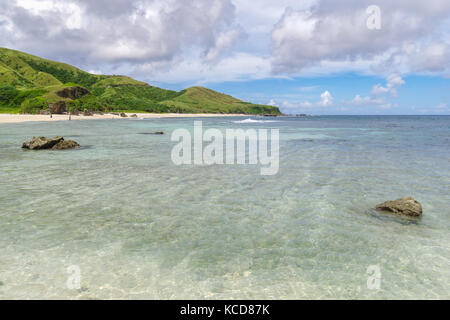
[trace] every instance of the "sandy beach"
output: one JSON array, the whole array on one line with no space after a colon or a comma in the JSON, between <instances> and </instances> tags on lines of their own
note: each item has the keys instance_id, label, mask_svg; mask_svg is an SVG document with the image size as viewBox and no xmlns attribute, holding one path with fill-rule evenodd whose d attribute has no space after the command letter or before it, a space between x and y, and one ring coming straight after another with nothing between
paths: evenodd
<instances>
[{"instance_id":1,"label":"sandy beach","mask_svg":"<svg viewBox=\"0 0 450 320\"><path fill-rule=\"evenodd\" d=\"M51 117L48 115L15 114L0 114L0 124L5 123L37 122L60 121L68 121L70 117L66 114L55 114ZM224 117L245 116L249 116L242 114L189 114L169 113L165 114L147 113L137 113L137 118L175 118L180 117L184 118L189 117ZM129 117L135 113L128 113L126 118L116 115L108 113L109 114L96 114L92 116L81 116L83 115L76 116L72 115L71 120L89 120L112 119L136 119L136 118L131 118Z\"/></svg>"}]
</instances>

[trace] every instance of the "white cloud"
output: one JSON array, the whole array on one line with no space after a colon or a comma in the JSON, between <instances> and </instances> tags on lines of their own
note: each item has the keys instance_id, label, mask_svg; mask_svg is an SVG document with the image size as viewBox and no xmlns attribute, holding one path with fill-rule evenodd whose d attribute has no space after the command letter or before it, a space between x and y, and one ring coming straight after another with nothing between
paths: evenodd
<instances>
[{"instance_id":1,"label":"white cloud","mask_svg":"<svg viewBox=\"0 0 450 320\"><path fill-rule=\"evenodd\" d=\"M329 91L326 91L320 95L321 100L318 105L323 107L332 106L333 104L333 100L334 100L332 96Z\"/></svg>"},{"instance_id":2,"label":"white cloud","mask_svg":"<svg viewBox=\"0 0 450 320\"><path fill-rule=\"evenodd\" d=\"M219 57L221 53L231 48L233 45L239 38L245 36L243 31L241 27L233 29L221 33L216 37L215 41L215 45L208 50L205 55L205 60L209 62L215 60Z\"/></svg>"},{"instance_id":3,"label":"white cloud","mask_svg":"<svg viewBox=\"0 0 450 320\"><path fill-rule=\"evenodd\" d=\"M448 104L446 103L440 103L432 108L432 112L434 113L443 114L441 113L446 113L450 112L450 108Z\"/></svg>"},{"instance_id":4,"label":"white cloud","mask_svg":"<svg viewBox=\"0 0 450 320\"><path fill-rule=\"evenodd\" d=\"M67 62L87 70L101 69L108 74L117 69L129 75L139 75L141 79L173 83L178 81L201 82L267 78L276 77L313 77L345 72L364 74L382 74L435 73L450 76L450 1L446 0L379 0L375 3L371 0L282 0L276 1L216 0L15 0L0 2L0 45L28 52L51 59ZM382 30L368 30L366 23L367 17L366 8L373 3L381 7ZM395 95L401 85L378 84L373 90L375 95ZM309 86L300 92L314 91Z\"/></svg>"},{"instance_id":5,"label":"white cloud","mask_svg":"<svg viewBox=\"0 0 450 320\"><path fill-rule=\"evenodd\" d=\"M358 94L357 94L352 101L346 102L344 102L345 105L354 106L367 106L380 105L385 104L385 100L383 99L375 99L371 97L367 96L368 97L362 97Z\"/></svg>"},{"instance_id":6,"label":"white cloud","mask_svg":"<svg viewBox=\"0 0 450 320\"><path fill-rule=\"evenodd\" d=\"M95 74L100 75L104 73L100 70L93 70L95 69L87 71L92 74Z\"/></svg>"},{"instance_id":7,"label":"white cloud","mask_svg":"<svg viewBox=\"0 0 450 320\"><path fill-rule=\"evenodd\" d=\"M0 45L26 51L43 56L73 63L80 63L88 65L98 63L149 63L161 61L170 61L184 55L193 48L198 48L207 53L206 58L211 59L230 47L237 38L235 19L235 7L230 0L193 0L188 2L180 0L46 0L21 0L17 1L1 1L0 6Z\"/></svg>"},{"instance_id":8,"label":"white cloud","mask_svg":"<svg viewBox=\"0 0 450 320\"><path fill-rule=\"evenodd\" d=\"M169 63L149 63L138 65L132 73L133 76L150 81L156 79L161 82L170 83L193 82L198 84L231 81L239 81L252 80L266 78L270 76L270 61L267 57L254 55L243 53L237 53L224 58L213 64L206 64L199 60L195 55L189 58L182 59Z\"/></svg>"},{"instance_id":9,"label":"white cloud","mask_svg":"<svg viewBox=\"0 0 450 320\"><path fill-rule=\"evenodd\" d=\"M372 95L375 96L381 96L386 94L390 94L394 97L397 97L398 95L397 89L404 85L405 83L401 76L396 74L392 74L387 77L387 82L385 87L384 87L380 84L375 85L372 90Z\"/></svg>"},{"instance_id":10,"label":"white cloud","mask_svg":"<svg viewBox=\"0 0 450 320\"><path fill-rule=\"evenodd\" d=\"M347 106L360 107L370 107L375 106L379 108L384 110L392 108L393 104L385 100L389 96L396 98L398 97L397 89L405 84L405 80L403 80L401 76L397 74L390 74L386 79L386 85L377 84L372 88L371 95L364 97L358 94L350 101L342 101L342 105L343 104Z\"/></svg>"},{"instance_id":11,"label":"white cloud","mask_svg":"<svg viewBox=\"0 0 450 320\"><path fill-rule=\"evenodd\" d=\"M439 72L447 70L449 66L450 58L450 45L445 43L432 42L424 45L421 47L414 46L410 55L411 55L412 69L415 71L422 71Z\"/></svg>"},{"instance_id":12,"label":"white cloud","mask_svg":"<svg viewBox=\"0 0 450 320\"><path fill-rule=\"evenodd\" d=\"M386 96L390 95L395 98L398 98L398 94L397 90L406 83L399 74L392 74L387 77L386 81L386 85L377 84L372 88L371 95L363 97L358 93L351 101L343 101L342 103L347 106L377 106L381 109L389 109L394 105L386 101Z\"/></svg>"},{"instance_id":13,"label":"white cloud","mask_svg":"<svg viewBox=\"0 0 450 320\"><path fill-rule=\"evenodd\" d=\"M317 86L302 86L304 87L300 87L299 90L301 92L310 92L315 90L321 87Z\"/></svg>"},{"instance_id":14,"label":"white cloud","mask_svg":"<svg viewBox=\"0 0 450 320\"><path fill-rule=\"evenodd\" d=\"M305 108L324 107L329 107L334 105L334 99L330 92L328 91L324 91L320 96L320 101L314 103L312 102L308 102L308 101L300 103L299 106Z\"/></svg>"},{"instance_id":15,"label":"white cloud","mask_svg":"<svg viewBox=\"0 0 450 320\"><path fill-rule=\"evenodd\" d=\"M446 40L443 34L448 34L444 24L450 13L450 2L446 0L412 1L401 0L397 1L385 0L378 0L376 4L381 8L382 30L370 30L366 24L368 16L366 12L367 7L374 4L372 0L348 1L322 0L314 7L309 10L296 10L288 8L272 31L272 40L274 59L274 71L281 73L295 73L306 68L320 64L324 61L354 61L360 59L373 60L372 65L375 69L380 62L375 58L384 55L389 55L384 64L385 71L397 67L394 58L405 60L408 70L420 69L428 71L438 71L449 65L448 45L438 44L424 45L432 36L442 42ZM415 44L416 53L409 53L402 50L403 46L408 43ZM419 60L420 55L425 58Z\"/></svg>"}]
</instances>

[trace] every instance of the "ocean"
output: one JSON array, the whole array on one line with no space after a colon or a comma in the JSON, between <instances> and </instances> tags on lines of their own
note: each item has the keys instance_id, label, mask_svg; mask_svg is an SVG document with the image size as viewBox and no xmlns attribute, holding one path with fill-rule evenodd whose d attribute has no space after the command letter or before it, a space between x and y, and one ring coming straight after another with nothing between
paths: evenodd
<instances>
[{"instance_id":1,"label":"ocean","mask_svg":"<svg viewBox=\"0 0 450 320\"><path fill-rule=\"evenodd\" d=\"M363 299L450 299L450 116L316 116L312 117L242 117L100 120L7 124L0 124L0 299ZM262 176L259 165L175 165L170 158L175 142L171 141L171 132L180 128L193 129L194 120L202 121L204 129L280 129L279 171L276 175ZM376 204L411 195L423 205L423 219L413 220L375 211ZM24 151L20 145L32 136L58 136L78 141L84 148L64 151ZM165 135L147 134L163 130Z\"/></svg>"}]
</instances>

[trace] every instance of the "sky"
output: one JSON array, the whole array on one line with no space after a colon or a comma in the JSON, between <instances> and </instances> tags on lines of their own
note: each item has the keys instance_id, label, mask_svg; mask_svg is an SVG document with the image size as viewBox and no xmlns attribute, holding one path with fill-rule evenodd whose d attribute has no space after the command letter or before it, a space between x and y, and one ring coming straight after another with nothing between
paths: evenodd
<instances>
[{"instance_id":1,"label":"sky","mask_svg":"<svg viewBox=\"0 0 450 320\"><path fill-rule=\"evenodd\" d=\"M413 114L450 115L450 0L444 0L229 0L0 0L0 46L71 64L92 73L127 75L160 87L177 90L196 85L204 86L251 102L278 106L284 113L331 114Z\"/></svg>"}]
</instances>

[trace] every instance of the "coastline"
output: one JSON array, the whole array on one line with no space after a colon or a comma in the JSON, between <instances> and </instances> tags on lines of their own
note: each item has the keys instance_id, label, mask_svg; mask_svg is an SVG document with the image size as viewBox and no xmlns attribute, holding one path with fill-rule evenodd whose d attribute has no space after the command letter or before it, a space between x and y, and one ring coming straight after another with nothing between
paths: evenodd
<instances>
[{"instance_id":1,"label":"coastline","mask_svg":"<svg viewBox=\"0 0 450 320\"><path fill-rule=\"evenodd\" d=\"M127 113L128 118L122 117L108 113L102 114L96 114L92 116L81 116L83 115L76 116L72 115L71 120L90 120L113 119L128 119L151 118L181 118L204 117L228 117L249 116L253 116L246 114L191 114L169 113L165 114L149 113ZM34 122L68 121L70 117L66 114L54 114L51 119L49 115L16 114L0 114L0 124L11 123ZM134 114L137 114L137 118L131 118L129 117Z\"/></svg>"}]
</instances>

